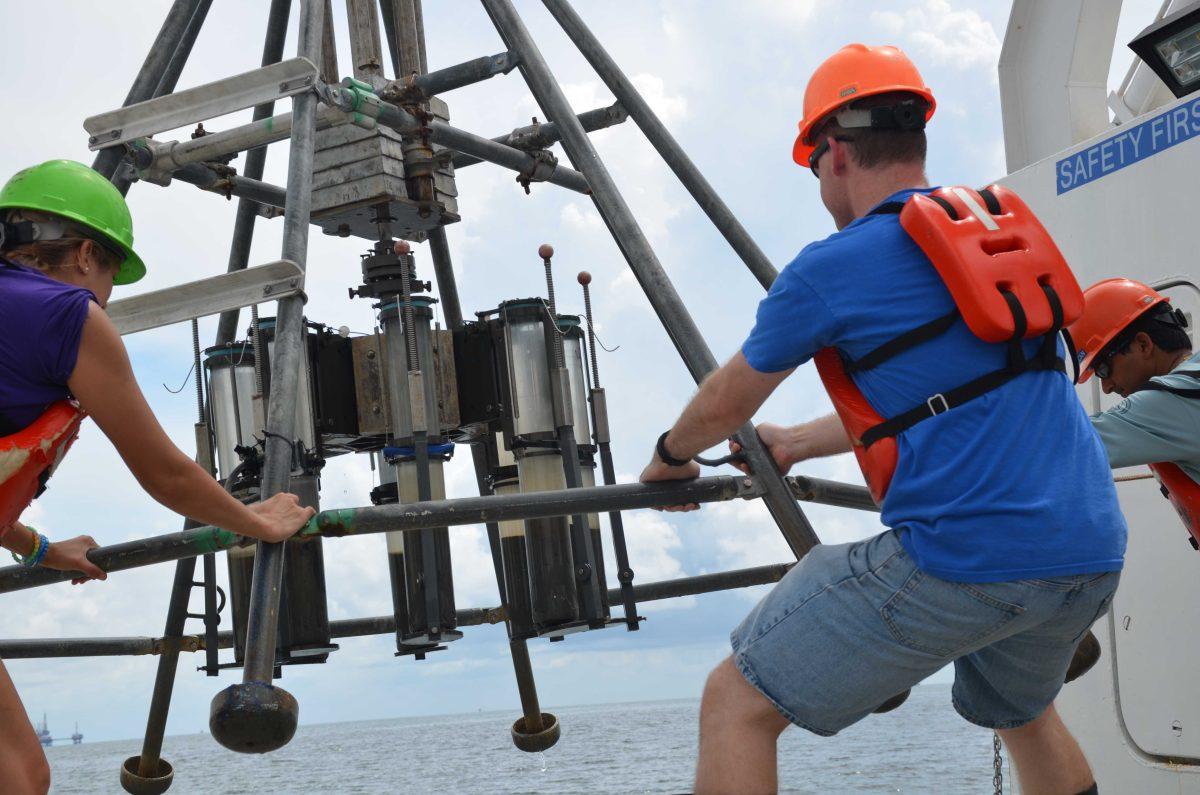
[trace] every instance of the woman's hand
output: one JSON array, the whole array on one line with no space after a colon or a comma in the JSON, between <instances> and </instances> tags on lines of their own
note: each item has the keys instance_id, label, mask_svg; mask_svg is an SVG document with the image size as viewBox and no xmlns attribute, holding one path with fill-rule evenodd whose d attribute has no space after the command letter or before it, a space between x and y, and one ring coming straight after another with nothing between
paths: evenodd
<instances>
[{"instance_id":1,"label":"woman's hand","mask_svg":"<svg viewBox=\"0 0 1200 795\"><path fill-rule=\"evenodd\" d=\"M253 533L242 533L270 542L279 542L288 539L301 529L316 512L313 508L300 506L298 497L289 493L279 493L264 501L246 507L258 517L261 527Z\"/></svg>"},{"instance_id":2,"label":"woman's hand","mask_svg":"<svg viewBox=\"0 0 1200 795\"><path fill-rule=\"evenodd\" d=\"M103 580L107 579L107 573L89 560L86 556L86 552L99 546L92 537L84 535L69 540L51 543L41 565L47 568L63 571L79 571L87 576L74 579L71 581L76 584L92 579Z\"/></svg>"}]
</instances>

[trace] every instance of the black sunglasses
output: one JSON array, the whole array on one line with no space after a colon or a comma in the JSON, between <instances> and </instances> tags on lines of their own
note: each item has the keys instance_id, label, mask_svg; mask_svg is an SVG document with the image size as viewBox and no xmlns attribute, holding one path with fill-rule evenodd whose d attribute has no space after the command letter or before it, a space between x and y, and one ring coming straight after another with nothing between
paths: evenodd
<instances>
[{"instance_id":1,"label":"black sunglasses","mask_svg":"<svg viewBox=\"0 0 1200 795\"><path fill-rule=\"evenodd\" d=\"M841 142L853 142L854 138L847 136L828 136L821 141L814 149L809 158L809 166L814 176L819 178L818 167L818 160L829 150L829 143L831 139Z\"/></svg>"},{"instance_id":2,"label":"black sunglasses","mask_svg":"<svg viewBox=\"0 0 1200 795\"><path fill-rule=\"evenodd\" d=\"M1112 373L1112 360L1118 355L1128 352L1132 340L1123 340L1112 345L1106 350L1097 355L1093 363L1092 370L1099 378L1104 379L1111 377Z\"/></svg>"}]
</instances>

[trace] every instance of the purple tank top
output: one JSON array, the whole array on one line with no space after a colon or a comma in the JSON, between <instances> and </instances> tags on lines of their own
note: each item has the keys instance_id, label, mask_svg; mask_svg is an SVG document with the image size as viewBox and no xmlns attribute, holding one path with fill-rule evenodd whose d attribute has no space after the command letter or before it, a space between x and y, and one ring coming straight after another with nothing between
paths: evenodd
<instances>
[{"instance_id":1,"label":"purple tank top","mask_svg":"<svg viewBox=\"0 0 1200 795\"><path fill-rule=\"evenodd\" d=\"M57 281L33 269L0 259L0 436L12 433L29 425L52 403L70 396L67 382L75 367L89 303L96 298L89 290Z\"/></svg>"}]
</instances>

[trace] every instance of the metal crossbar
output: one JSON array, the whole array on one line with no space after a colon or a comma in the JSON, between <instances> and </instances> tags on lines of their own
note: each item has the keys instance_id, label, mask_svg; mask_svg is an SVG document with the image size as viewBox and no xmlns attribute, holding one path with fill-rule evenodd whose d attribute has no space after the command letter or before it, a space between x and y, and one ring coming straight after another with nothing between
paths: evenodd
<instances>
[{"instance_id":1,"label":"metal crossbar","mask_svg":"<svg viewBox=\"0 0 1200 795\"><path fill-rule=\"evenodd\" d=\"M122 335L130 334L274 300L301 293L304 285L304 274L294 261L280 260L268 264L190 282L109 303L105 310Z\"/></svg>"},{"instance_id":2,"label":"metal crossbar","mask_svg":"<svg viewBox=\"0 0 1200 795\"><path fill-rule=\"evenodd\" d=\"M96 115L85 119L84 128L90 134L89 147L92 151L113 147L154 134L204 121L251 107L313 90L318 78L318 69L308 58L296 57L247 72Z\"/></svg>"}]
</instances>

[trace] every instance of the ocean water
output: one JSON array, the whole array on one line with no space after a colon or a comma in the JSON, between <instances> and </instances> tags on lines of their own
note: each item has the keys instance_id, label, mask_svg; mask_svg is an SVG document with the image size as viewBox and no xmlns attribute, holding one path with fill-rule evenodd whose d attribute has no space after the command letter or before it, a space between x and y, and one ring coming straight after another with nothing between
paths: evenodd
<instances>
[{"instance_id":1,"label":"ocean water","mask_svg":"<svg viewBox=\"0 0 1200 795\"><path fill-rule=\"evenodd\" d=\"M678 793L690 791L696 752L697 702L690 700L553 708L562 726L562 740L545 754L526 755L512 747L508 729L517 711L301 726L291 744L272 754L251 757L228 752L205 734L167 737L163 755L176 766L172 792L180 795L230 793ZM779 755L781 793L983 793L992 791L991 733L966 723L951 709L949 685L918 686L906 704L891 713L872 717L832 738L820 738L792 727L783 734ZM122 760L140 752L140 739L47 748L53 775L52 793L119 793L118 772Z\"/></svg>"}]
</instances>

